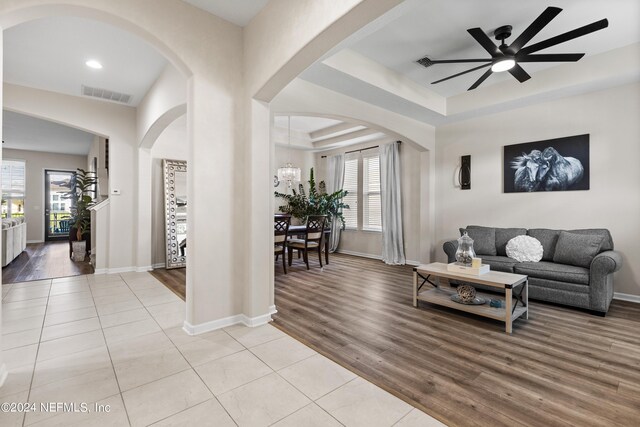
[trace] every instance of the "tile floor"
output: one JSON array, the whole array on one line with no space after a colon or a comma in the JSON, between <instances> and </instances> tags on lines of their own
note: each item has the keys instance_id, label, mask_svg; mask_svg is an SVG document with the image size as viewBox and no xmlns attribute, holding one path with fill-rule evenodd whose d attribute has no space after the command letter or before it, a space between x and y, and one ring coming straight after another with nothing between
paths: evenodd
<instances>
[{"instance_id":1,"label":"tile floor","mask_svg":"<svg viewBox=\"0 0 640 427\"><path fill-rule=\"evenodd\" d=\"M0 392L0 402L33 403L64 402L87 403L90 412L0 412L0 423L3 427L29 425L42 426L271 426L438 426L439 422L324 357L270 325L253 328L235 326L196 336L189 336L181 328L184 317L185 303L148 273L125 273L117 275L94 275L2 285L2 350L10 374ZM110 412L95 410L96 404Z\"/></svg>"}]
</instances>

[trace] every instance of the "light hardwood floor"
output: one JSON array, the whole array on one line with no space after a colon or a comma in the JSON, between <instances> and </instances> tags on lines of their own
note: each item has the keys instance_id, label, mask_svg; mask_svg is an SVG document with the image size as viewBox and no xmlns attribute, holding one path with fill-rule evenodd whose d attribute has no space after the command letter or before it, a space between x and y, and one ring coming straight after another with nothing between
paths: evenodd
<instances>
[{"instance_id":1,"label":"light hardwood floor","mask_svg":"<svg viewBox=\"0 0 640 427\"><path fill-rule=\"evenodd\" d=\"M640 305L614 300L607 317L601 318L578 310L532 301L530 320L516 320L512 337L505 334L503 323L424 303L417 309L411 306L411 266L388 266L379 261L335 254L323 271L312 262L309 272L301 261L296 259L286 276L277 262L275 283L277 312L273 325L359 375L449 425L509 426L520 425L547 426L637 426L640 419Z\"/></svg>"},{"instance_id":2,"label":"light hardwood floor","mask_svg":"<svg viewBox=\"0 0 640 427\"><path fill-rule=\"evenodd\" d=\"M513 335L508 336L499 322L424 303L417 309L411 306L411 266L388 266L379 261L336 254L324 271L297 266L284 276L276 266L276 313L274 325L342 365L449 425L523 425L638 426L640 418L640 305L614 300L608 315L603 319L581 311L532 301L530 320L516 320Z\"/></svg>"}]
</instances>

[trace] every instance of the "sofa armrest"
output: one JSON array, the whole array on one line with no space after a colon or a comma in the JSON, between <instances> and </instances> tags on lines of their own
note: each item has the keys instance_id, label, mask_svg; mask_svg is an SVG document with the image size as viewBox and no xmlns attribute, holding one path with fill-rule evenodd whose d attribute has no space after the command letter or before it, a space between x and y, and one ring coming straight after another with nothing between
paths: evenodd
<instances>
[{"instance_id":1,"label":"sofa armrest","mask_svg":"<svg viewBox=\"0 0 640 427\"><path fill-rule=\"evenodd\" d=\"M451 240L453 241L448 241L443 244L443 249L446 254L447 254L448 258L448 262L451 263L456 261L455 256L458 247L458 243L457 240Z\"/></svg>"},{"instance_id":2,"label":"sofa armrest","mask_svg":"<svg viewBox=\"0 0 640 427\"><path fill-rule=\"evenodd\" d=\"M622 257L620 253L616 251L606 251L597 255L592 261L590 265L590 278L589 282L590 304L590 308L596 311L605 313L608 309L610 303L613 298L613 273L619 270L622 266Z\"/></svg>"},{"instance_id":3,"label":"sofa armrest","mask_svg":"<svg viewBox=\"0 0 640 427\"><path fill-rule=\"evenodd\" d=\"M593 259L590 265L590 274L594 274L606 275L617 271L621 269L622 265L622 257L620 253L616 251L612 250L602 252L595 257Z\"/></svg>"}]
</instances>

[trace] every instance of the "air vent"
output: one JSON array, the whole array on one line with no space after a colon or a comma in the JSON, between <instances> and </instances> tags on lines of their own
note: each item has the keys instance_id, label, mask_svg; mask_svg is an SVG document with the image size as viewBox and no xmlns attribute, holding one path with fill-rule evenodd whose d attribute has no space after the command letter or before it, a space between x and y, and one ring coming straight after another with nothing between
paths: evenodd
<instances>
[{"instance_id":1,"label":"air vent","mask_svg":"<svg viewBox=\"0 0 640 427\"><path fill-rule=\"evenodd\" d=\"M129 104L132 98L132 95L117 92L105 89L99 88L89 87L82 84L82 94L86 96L98 98L124 104Z\"/></svg>"}]
</instances>

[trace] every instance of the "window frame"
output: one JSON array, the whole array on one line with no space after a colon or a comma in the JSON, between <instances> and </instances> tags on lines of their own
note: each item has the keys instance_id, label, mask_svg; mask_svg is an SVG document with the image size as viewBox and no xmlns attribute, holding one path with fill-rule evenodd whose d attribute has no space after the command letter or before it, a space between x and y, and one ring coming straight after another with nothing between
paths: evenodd
<instances>
[{"instance_id":1,"label":"window frame","mask_svg":"<svg viewBox=\"0 0 640 427\"><path fill-rule=\"evenodd\" d=\"M25 209L24 206L26 198L26 185L27 187L26 178L26 160L8 158L2 160L2 166L4 169L5 163L21 163L23 171L22 180L23 183L21 192L14 192L13 188L9 187L7 192L11 196L5 198L5 193L4 182L0 182L0 191L2 199L6 205L6 218L19 217L24 217L25 213ZM22 212L13 212L12 205L14 200L18 200L22 201ZM13 183L13 175L10 171L9 178ZM4 174L0 175L0 181L2 181Z\"/></svg>"},{"instance_id":2,"label":"window frame","mask_svg":"<svg viewBox=\"0 0 640 427\"><path fill-rule=\"evenodd\" d=\"M355 231L369 233L382 233L382 226L378 227L371 227L365 223L364 207L365 209L364 174L365 158L377 158L379 168L379 160L380 156L379 149L374 149L365 149L352 153L345 154L345 170L344 174L345 179L347 169L346 162L356 160L356 167L357 183L355 192L357 202L355 206L356 212L356 226L345 226L345 231ZM379 194L381 199L381 193L379 189L378 191L371 191L367 192L367 196L370 194ZM348 191L352 195L354 191L348 188L344 183L342 188ZM351 209L353 209L352 203L348 203ZM378 174L381 172L378 168Z\"/></svg>"}]
</instances>

